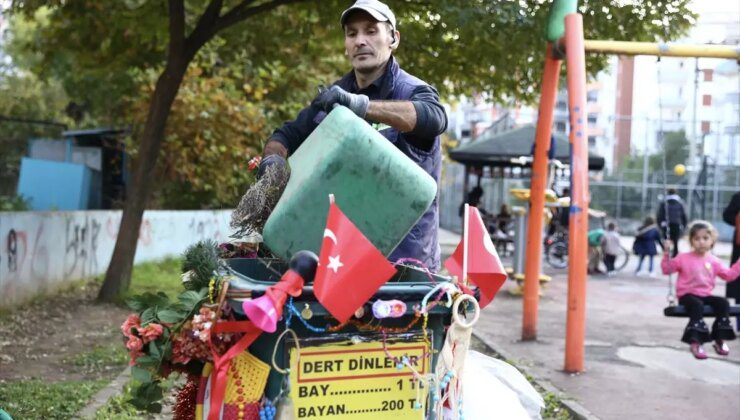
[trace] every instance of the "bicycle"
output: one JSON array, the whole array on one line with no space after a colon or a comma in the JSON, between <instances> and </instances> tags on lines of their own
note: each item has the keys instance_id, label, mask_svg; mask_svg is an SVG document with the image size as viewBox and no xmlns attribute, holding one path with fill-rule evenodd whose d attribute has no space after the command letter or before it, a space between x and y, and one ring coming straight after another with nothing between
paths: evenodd
<instances>
[{"instance_id":1,"label":"bicycle","mask_svg":"<svg viewBox=\"0 0 740 420\"><path fill-rule=\"evenodd\" d=\"M562 269L568 267L568 236L566 231L558 231L545 239L545 256L546 260L551 267L558 269ZM628 264L631 253L626 247L620 245L620 251L615 261L615 271L621 270ZM599 260L599 269L605 268L603 261Z\"/></svg>"}]
</instances>

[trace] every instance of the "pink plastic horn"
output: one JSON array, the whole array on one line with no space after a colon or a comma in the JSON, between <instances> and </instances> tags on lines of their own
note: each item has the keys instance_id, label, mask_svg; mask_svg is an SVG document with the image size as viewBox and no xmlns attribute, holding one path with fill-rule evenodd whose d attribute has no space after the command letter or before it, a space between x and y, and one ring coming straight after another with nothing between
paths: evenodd
<instances>
[{"instance_id":1,"label":"pink plastic horn","mask_svg":"<svg viewBox=\"0 0 740 420\"><path fill-rule=\"evenodd\" d=\"M282 277L280 281L266 290L264 295L255 299L247 300L241 305L246 316L259 328L266 332L272 333L276 331L278 321L282 315L284 305L288 295L295 297L300 296L305 281L312 281L315 274L318 257L310 251L300 251L290 260L290 268Z\"/></svg>"}]
</instances>

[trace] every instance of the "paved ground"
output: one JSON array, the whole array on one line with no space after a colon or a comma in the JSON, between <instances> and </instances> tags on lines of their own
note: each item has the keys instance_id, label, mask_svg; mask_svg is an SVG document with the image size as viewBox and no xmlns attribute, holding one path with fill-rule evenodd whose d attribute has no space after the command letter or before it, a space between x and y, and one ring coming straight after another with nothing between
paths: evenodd
<instances>
[{"instance_id":1,"label":"paved ground","mask_svg":"<svg viewBox=\"0 0 740 420\"><path fill-rule=\"evenodd\" d=\"M704 418L716 420L740 418L740 341L732 341L730 357L716 356L711 348L707 348L711 358L704 361L695 360L680 339L686 319L664 317L661 312L666 304L667 281L665 277L649 278L632 276L636 261L632 262L616 277L590 276L587 289L586 371L578 376L563 373L567 283L567 270L554 271L544 267L546 273L554 276L541 299L539 310L538 341L521 342L521 298L513 296L506 291L516 285L512 282L507 283L491 305L485 309L475 330L480 336L512 357L537 377L548 381L560 390L566 398L573 398L599 419L637 418L641 419ZM450 253L459 239L455 234L445 231L442 236L443 252ZM718 244L717 255L729 255L727 244ZM715 292L724 295L724 284Z\"/></svg>"}]
</instances>

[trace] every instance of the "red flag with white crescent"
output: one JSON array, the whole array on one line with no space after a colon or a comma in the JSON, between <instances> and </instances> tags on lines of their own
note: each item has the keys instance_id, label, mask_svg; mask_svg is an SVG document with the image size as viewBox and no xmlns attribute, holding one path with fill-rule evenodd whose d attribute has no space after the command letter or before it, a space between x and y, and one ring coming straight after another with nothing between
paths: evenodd
<instances>
[{"instance_id":1,"label":"red flag with white crescent","mask_svg":"<svg viewBox=\"0 0 740 420\"><path fill-rule=\"evenodd\" d=\"M385 257L346 216L332 200L329 210L314 284L314 293L320 303L340 322L347 321L359 307L369 300L372 296L396 271L393 265L387 261Z\"/></svg>"},{"instance_id":2,"label":"red flag with white crescent","mask_svg":"<svg viewBox=\"0 0 740 420\"><path fill-rule=\"evenodd\" d=\"M479 212L475 206L469 206L467 246L468 262L467 268L468 279L480 289L480 307L483 308L493 300L496 294L507 278L505 271ZM456 276L462 281L465 238L464 236L453 254L443 263L452 276Z\"/></svg>"}]
</instances>

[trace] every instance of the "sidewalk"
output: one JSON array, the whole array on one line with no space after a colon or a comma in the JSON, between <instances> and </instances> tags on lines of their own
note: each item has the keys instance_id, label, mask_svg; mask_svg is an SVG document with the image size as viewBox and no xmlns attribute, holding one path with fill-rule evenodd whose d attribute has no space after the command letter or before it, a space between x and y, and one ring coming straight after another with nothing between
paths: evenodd
<instances>
[{"instance_id":1,"label":"sidewalk","mask_svg":"<svg viewBox=\"0 0 740 420\"><path fill-rule=\"evenodd\" d=\"M554 276L539 303L538 341L520 342L522 301L506 292L516 284L508 281L488 308L484 310L474 332L507 355L513 355L515 364L524 367L537 378L551 383L568 398L576 401L595 416L602 419L640 418L647 419L684 418L737 419L740 407L740 342L730 342L731 354L728 358L716 356L711 348L707 347L710 359L703 361L695 360L680 339L686 320L681 318L667 318L661 313L666 305L667 279L660 274L656 279L631 276L637 261L633 258L629 265L616 277L588 277L585 358L586 371L578 376L563 373L567 285L567 270L552 270L543 263L543 271ZM443 253L458 243L460 237L450 232L441 234ZM716 293L724 295L724 283L720 281ZM724 253L723 245L719 244L718 255Z\"/></svg>"}]
</instances>

